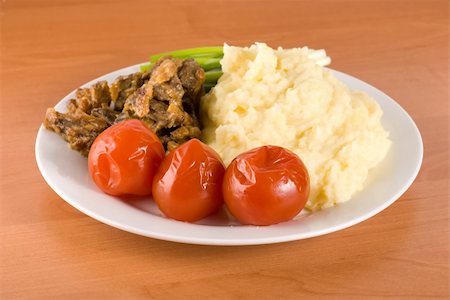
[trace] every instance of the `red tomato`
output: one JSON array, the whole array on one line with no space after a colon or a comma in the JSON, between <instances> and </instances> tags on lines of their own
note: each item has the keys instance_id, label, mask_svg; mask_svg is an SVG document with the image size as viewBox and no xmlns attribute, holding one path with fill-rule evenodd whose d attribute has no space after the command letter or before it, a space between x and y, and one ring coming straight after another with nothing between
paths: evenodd
<instances>
[{"instance_id":1,"label":"red tomato","mask_svg":"<svg viewBox=\"0 0 450 300\"><path fill-rule=\"evenodd\" d=\"M227 169L224 177L223 188L224 200L231 214L243 224L260 225L270 225L293 219L304 207L309 195L309 176L306 168L298 156L292 152L283 148L275 146L263 146L241 154L234 159Z\"/></svg>"},{"instance_id":2,"label":"red tomato","mask_svg":"<svg viewBox=\"0 0 450 300\"><path fill-rule=\"evenodd\" d=\"M161 211L168 217L180 221L194 222L206 217L217 211L223 205L222 190L222 181L225 170L223 163L220 157L213 149L196 139L191 139L168 154L161 164L154 178L152 191L153 197Z\"/></svg>"},{"instance_id":3,"label":"red tomato","mask_svg":"<svg viewBox=\"0 0 450 300\"><path fill-rule=\"evenodd\" d=\"M89 170L92 178L98 187L107 194L114 195L147 195L151 194L152 179L165 155L164 149L158 137L142 122L138 120L132 119L121 122L110 127L100 134L93 143L89 152L88 161Z\"/></svg>"}]
</instances>

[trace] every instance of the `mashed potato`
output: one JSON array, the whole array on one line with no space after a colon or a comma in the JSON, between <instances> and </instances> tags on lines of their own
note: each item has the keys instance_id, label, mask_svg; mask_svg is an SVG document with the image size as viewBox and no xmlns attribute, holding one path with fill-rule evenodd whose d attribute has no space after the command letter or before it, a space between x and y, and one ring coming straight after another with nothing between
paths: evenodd
<instances>
[{"instance_id":1,"label":"mashed potato","mask_svg":"<svg viewBox=\"0 0 450 300\"><path fill-rule=\"evenodd\" d=\"M223 74L215 88L201 99L201 113L204 126L203 139L219 153L227 164L239 154L247 150L266 144L282 146L293 151L303 160L310 174L311 192L307 207L313 210L331 206L337 203L349 200L354 193L362 189L369 170L377 165L385 156L390 145L388 134L381 125L380 120L382 112L378 104L365 93L351 90L325 69L308 58L308 48L282 49L273 49L262 43L258 43L247 48L224 46L224 56L221 62Z\"/></svg>"}]
</instances>

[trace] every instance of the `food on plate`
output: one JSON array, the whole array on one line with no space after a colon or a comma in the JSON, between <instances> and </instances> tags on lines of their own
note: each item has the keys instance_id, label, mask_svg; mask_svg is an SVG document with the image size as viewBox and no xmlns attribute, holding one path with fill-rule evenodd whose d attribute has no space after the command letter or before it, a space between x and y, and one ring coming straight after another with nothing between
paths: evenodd
<instances>
[{"instance_id":1,"label":"food on plate","mask_svg":"<svg viewBox=\"0 0 450 300\"><path fill-rule=\"evenodd\" d=\"M309 195L309 176L305 166L296 154L284 148L276 146L263 146L240 154L231 162L226 171L223 183L223 193L225 202L230 213L243 224L256 225L271 225L290 220L296 216L304 207Z\"/></svg>"},{"instance_id":2,"label":"food on plate","mask_svg":"<svg viewBox=\"0 0 450 300\"><path fill-rule=\"evenodd\" d=\"M91 177L97 186L105 193L116 196L125 195L147 195L151 194L152 180L165 154L163 146L159 139L145 123L139 120L130 119L111 126L101 133L95 140L90 150L88 158L88 166Z\"/></svg>"},{"instance_id":3,"label":"food on plate","mask_svg":"<svg viewBox=\"0 0 450 300\"><path fill-rule=\"evenodd\" d=\"M202 87L205 79L204 70L192 59L181 59L166 57L162 57L152 65L152 69L145 72L139 72L118 77L109 87L107 81L100 81L87 88L81 88L76 91L76 99L69 100L66 113L58 112L53 108L48 108L44 122L46 128L59 134L68 142L70 147L85 156L89 155L89 150L96 137L104 130L112 125L128 119L137 119L146 123L159 137L166 150L170 151L189 139L200 137L200 125L198 117L198 104L203 91Z\"/></svg>"},{"instance_id":4,"label":"food on plate","mask_svg":"<svg viewBox=\"0 0 450 300\"><path fill-rule=\"evenodd\" d=\"M53 108L49 108L46 113L44 124L46 128L60 134L68 143L70 148L79 152L84 156L88 156L90 148L96 137L109 126L107 122L101 118L96 117L85 113L60 113Z\"/></svg>"},{"instance_id":5,"label":"food on plate","mask_svg":"<svg viewBox=\"0 0 450 300\"><path fill-rule=\"evenodd\" d=\"M168 154L161 164L153 180L153 185L152 194L155 201L162 212L168 217L176 220L183 221L194 222L204 218L216 212L223 205L222 190L222 182L225 168L219 155L212 149L197 139L191 139Z\"/></svg>"},{"instance_id":6,"label":"food on plate","mask_svg":"<svg viewBox=\"0 0 450 300\"><path fill-rule=\"evenodd\" d=\"M365 93L351 90L324 68L330 61L324 50L313 50L306 47L290 49L273 49L261 42L245 48L231 46L195 48L152 55L148 64L141 66L141 72L120 76L111 83L100 81L88 87L77 89L75 99L69 100L66 112L58 112L52 108L47 109L44 126L62 136L72 148L87 157L90 174L99 188L110 195L148 195L152 193L159 208L167 217L182 221L194 222L213 214L225 203L232 215L243 224L268 225L290 220L305 207L313 211L346 201L363 188L368 172L384 158L390 146L389 134L381 124L382 111L377 103Z\"/></svg>"},{"instance_id":7,"label":"food on plate","mask_svg":"<svg viewBox=\"0 0 450 300\"><path fill-rule=\"evenodd\" d=\"M311 58L309 48L273 49L262 43L257 43L248 48L224 46L224 55L221 61L223 74L214 88L202 98L200 107L203 124L202 139L219 153L226 164L239 154L253 148L268 144L282 146L296 153L304 162L309 172L311 190L307 208L314 210L332 206L337 203L349 200L353 194L362 189L369 170L375 167L385 157L390 145L388 134L381 124L382 111L377 103L365 93L351 90Z\"/></svg>"}]
</instances>

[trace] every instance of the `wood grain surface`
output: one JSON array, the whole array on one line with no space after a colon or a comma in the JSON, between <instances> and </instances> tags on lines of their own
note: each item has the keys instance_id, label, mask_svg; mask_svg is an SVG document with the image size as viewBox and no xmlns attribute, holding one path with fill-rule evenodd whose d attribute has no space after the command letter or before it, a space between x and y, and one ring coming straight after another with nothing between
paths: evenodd
<instances>
[{"instance_id":1,"label":"wood grain surface","mask_svg":"<svg viewBox=\"0 0 450 300\"><path fill-rule=\"evenodd\" d=\"M447 1L195 1L38 0L2 0L1 5L1 121L0 299L297 299L301 298L338 299L384 298L397 299L449 298L449 119L448 77L449 6ZM231 247L196 246L155 240L124 232L91 219L70 206L55 194L40 175L35 162L34 144L37 131L46 110L73 89L94 78L122 67L145 61L150 53L199 46L223 44L248 45L256 41L264 41L272 46L325 48L333 60L332 67L355 76L381 89L399 102L415 120L423 136L425 153L422 169L415 182L403 196L389 208L363 223L329 235L293 242L261 246Z\"/></svg>"}]
</instances>

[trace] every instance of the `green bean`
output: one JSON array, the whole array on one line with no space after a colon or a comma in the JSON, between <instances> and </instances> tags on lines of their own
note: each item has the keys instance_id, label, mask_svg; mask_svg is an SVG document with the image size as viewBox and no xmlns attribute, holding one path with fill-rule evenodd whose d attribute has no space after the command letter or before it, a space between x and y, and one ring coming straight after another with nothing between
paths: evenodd
<instances>
[{"instance_id":1,"label":"green bean","mask_svg":"<svg viewBox=\"0 0 450 300\"><path fill-rule=\"evenodd\" d=\"M160 58L164 56L170 56L178 58L191 58L200 57L219 58L223 57L223 47L219 46L215 46L213 47L208 47L192 48L188 49L178 50L157 54L150 56L150 62L156 62Z\"/></svg>"}]
</instances>

